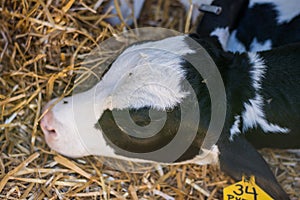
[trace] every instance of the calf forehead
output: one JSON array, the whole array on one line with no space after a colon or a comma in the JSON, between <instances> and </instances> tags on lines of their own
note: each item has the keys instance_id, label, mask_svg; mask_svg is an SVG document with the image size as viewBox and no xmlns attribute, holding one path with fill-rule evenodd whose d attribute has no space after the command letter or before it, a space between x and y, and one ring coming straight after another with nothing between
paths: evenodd
<instances>
[{"instance_id":1,"label":"calf forehead","mask_svg":"<svg viewBox=\"0 0 300 200\"><path fill-rule=\"evenodd\" d=\"M178 36L158 41L134 45L125 50L116 60L112 65L110 69L99 84L110 88L112 92L108 95L111 97L111 108L118 108L120 109L129 107L134 108L139 108L145 106L156 107L162 109L174 106L176 104L186 95L180 85L185 73L182 67L183 62L182 57L183 55L194 52L185 41L185 36Z\"/></svg>"},{"instance_id":2,"label":"calf forehead","mask_svg":"<svg viewBox=\"0 0 300 200\"><path fill-rule=\"evenodd\" d=\"M127 48L115 61L103 79L107 85L114 85L113 82L115 82L124 74L142 66L150 62L154 68L156 63L160 65L166 62L171 61L171 58L176 58L190 53L194 53L194 50L190 47L186 41L187 36L176 36L153 42L147 42L133 45ZM111 79L110 83L107 79Z\"/></svg>"}]
</instances>

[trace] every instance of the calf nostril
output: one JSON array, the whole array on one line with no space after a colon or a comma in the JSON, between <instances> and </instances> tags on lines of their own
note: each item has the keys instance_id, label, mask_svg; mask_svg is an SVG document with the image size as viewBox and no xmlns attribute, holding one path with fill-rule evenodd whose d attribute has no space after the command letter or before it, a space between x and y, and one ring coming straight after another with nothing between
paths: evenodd
<instances>
[{"instance_id":1,"label":"calf nostril","mask_svg":"<svg viewBox=\"0 0 300 200\"><path fill-rule=\"evenodd\" d=\"M49 112L45 114L45 115L41 120L40 125L46 137L49 137L54 138L58 136L57 132L53 126L53 117L51 111L49 111Z\"/></svg>"},{"instance_id":2,"label":"calf nostril","mask_svg":"<svg viewBox=\"0 0 300 200\"><path fill-rule=\"evenodd\" d=\"M42 120L40 124L41 127L43 132L46 134L51 135L56 134L56 133L55 129L49 127L46 121L42 119Z\"/></svg>"},{"instance_id":3,"label":"calf nostril","mask_svg":"<svg viewBox=\"0 0 300 200\"><path fill-rule=\"evenodd\" d=\"M47 138L52 140L56 138L57 138L58 135L55 129L52 128L43 123L41 123L41 127L43 131L46 138L47 140Z\"/></svg>"},{"instance_id":4,"label":"calf nostril","mask_svg":"<svg viewBox=\"0 0 300 200\"><path fill-rule=\"evenodd\" d=\"M47 131L50 136L57 136L57 134L55 130L56 129L48 129Z\"/></svg>"}]
</instances>

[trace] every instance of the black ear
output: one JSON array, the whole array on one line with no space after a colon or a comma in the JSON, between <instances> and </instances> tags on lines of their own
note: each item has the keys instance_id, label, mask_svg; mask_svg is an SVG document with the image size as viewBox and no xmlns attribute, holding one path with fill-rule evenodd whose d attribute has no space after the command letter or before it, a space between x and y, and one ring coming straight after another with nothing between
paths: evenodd
<instances>
[{"instance_id":1,"label":"black ear","mask_svg":"<svg viewBox=\"0 0 300 200\"><path fill-rule=\"evenodd\" d=\"M153 109L146 107L138 109L120 110L106 110L100 118L96 127L101 129L107 144L113 148L116 154L128 157L131 157L162 162L169 162L168 160L158 160L161 158L153 157L147 157L147 153L153 152L162 149L171 143L175 139L180 144L188 144L181 151L179 146L171 147L174 149L168 154L173 154L178 156L174 159L169 155L171 162L183 161L194 158L198 154L200 149L198 143L197 130L199 124L193 124L192 120L182 120L182 115L180 106L177 106L170 110L164 111ZM132 120L128 123L128 116ZM178 150L178 154L174 153ZM155 123L159 124L156 127Z\"/></svg>"},{"instance_id":2,"label":"black ear","mask_svg":"<svg viewBox=\"0 0 300 200\"><path fill-rule=\"evenodd\" d=\"M142 107L144 108L136 109L130 109L129 112L131 118L134 123L139 126L144 127L150 124L151 122L151 120L160 121L164 120L164 118L162 112L163 111L157 111L159 110L152 109L149 107ZM152 114L151 118L150 116L150 112L154 113L154 115ZM170 113L173 110L169 110Z\"/></svg>"},{"instance_id":3,"label":"black ear","mask_svg":"<svg viewBox=\"0 0 300 200\"><path fill-rule=\"evenodd\" d=\"M138 109L110 110L106 110L98 121L98 125L101 129L106 140L111 146L115 145L120 148L129 152L138 153L144 153L154 151L162 147L168 143L174 136L178 127L176 121L181 119L176 118L177 112L181 111L176 109L166 113L168 114L166 124L163 129L153 136L149 136L148 132L155 132L147 127L151 122L149 114L150 108L146 107ZM155 120L159 123L161 120L163 123L163 111L154 110L157 115ZM173 120L173 126L171 126L171 120Z\"/></svg>"},{"instance_id":4,"label":"black ear","mask_svg":"<svg viewBox=\"0 0 300 200\"><path fill-rule=\"evenodd\" d=\"M249 176L254 175L257 185L261 187L264 191L277 200L286 200L290 198L288 196L277 181L266 162L262 157L250 143L241 135L240 136L235 137L233 142L231 142L227 139L219 140L218 145L220 152L220 157L219 155L221 169L236 180L241 180L243 175Z\"/></svg>"}]
</instances>

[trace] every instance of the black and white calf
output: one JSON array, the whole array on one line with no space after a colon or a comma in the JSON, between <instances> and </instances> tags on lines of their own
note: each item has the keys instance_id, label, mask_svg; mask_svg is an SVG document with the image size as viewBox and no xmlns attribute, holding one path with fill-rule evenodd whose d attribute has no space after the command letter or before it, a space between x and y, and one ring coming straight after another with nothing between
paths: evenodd
<instances>
[{"instance_id":1,"label":"black and white calf","mask_svg":"<svg viewBox=\"0 0 300 200\"><path fill-rule=\"evenodd\" d=\"M178 130L178 124L183 125L188 134L193 124L189 121L181 121L180 107L189 97L190 93L184 86L185 79L191 84L196 94L200 112L200 122L196 124L197 132L190 145L176 161L181 162L187 162L199 164L218 163L224 171L236 179L241 179L242 175L254 175L259 186L275 199L288 199L287 195L280 186L264 160L254 147L300 148L300 44L291 45L260 53L252 53L234 54L223 51L216 38L199 39L198 35L194 34L189 36L176 36L157 41L146 42L130 46L116 59L98 84L88 91L65 98L48 111L41 122L41 127L44 133L47 144L53 149L62 154L72 157L77 157L89 155L99 155L138 161L143 158L143 153L151 152L163 147L173 140ZM224 126L219 139L204 161L197 156L206 149L200 149L211 119L211 102L207 84L216 81L209 77L204 80L191 64L181 57L188 56L192 58L201 58L205 55L198 54L189 40L191 39L204 47L216 64L223 80L226 92L226 99L223 103L227 108ZM137 124L143 127L150 123L149 118L149 111L167 112L167 117L163 126L154 136L146 138L138 138L128 135L126 131L118 126L113 116L113 111L121 111L129 108L131 119ZM187 137L182 137L182 143L191 138ZM176 55L160 49L172 50ZM127 155L121 150L134 153Z\"/></svg>"},{"instance_id":2,"label":"black and white calf","mask_svg":"<svg viewBox=\"0 0 300 200\"><path fill-rule=\"evenodd\" d=\"M216 15L211 13L206 13L196 31L203 37L205 37L209 35L218 37L222 45L224 50L235 52L242 52L249 51L254 52L271 49L271 48L293 43L300 41L300 5L298 0L228 0L214 0L212 4L222 7L222 11L220 15Z\"/></svg>"}]
</instances>

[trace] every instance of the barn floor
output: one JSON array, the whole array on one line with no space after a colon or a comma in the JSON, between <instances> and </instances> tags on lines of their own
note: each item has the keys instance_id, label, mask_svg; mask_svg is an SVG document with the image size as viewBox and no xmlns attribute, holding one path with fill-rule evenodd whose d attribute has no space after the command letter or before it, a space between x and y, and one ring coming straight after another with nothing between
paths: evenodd
<instances>
[{"instance_id":1,"label":"barn floor","mask_svg":"<svg viewBox=\"0 0 300 200\"><path fill-rule=\"evenodd\" d=\"M198 166L194 165L172 166L160 166L153 170L137 174L118 171L102 164L101 159L92 157L86 157L79 159L72 159L63 157L52 151L46 145L39 124L41 109L50 98L69 94L72 90L75 71L80 69L81 58L92 50L97 44L124 29L124 24L114 28L102 20L111 16L107 13L103 14L103 5L101 0L95 1L90 0L80 1L71 0L67 1L47 0L0 0L0 199L173 199L169 197L180 199L222 199L222 188L234 183L231 178L225 175L216 166ZM165 0L148 0L141 17L137 23L139 27L146 26L164 27L182 32L190 32L190 25L185 23L187 14L177 1ZM287 151L266 149L261 151L283 187L294 200L300 199L300 157Z\"/></svg>"}]
</instances>

